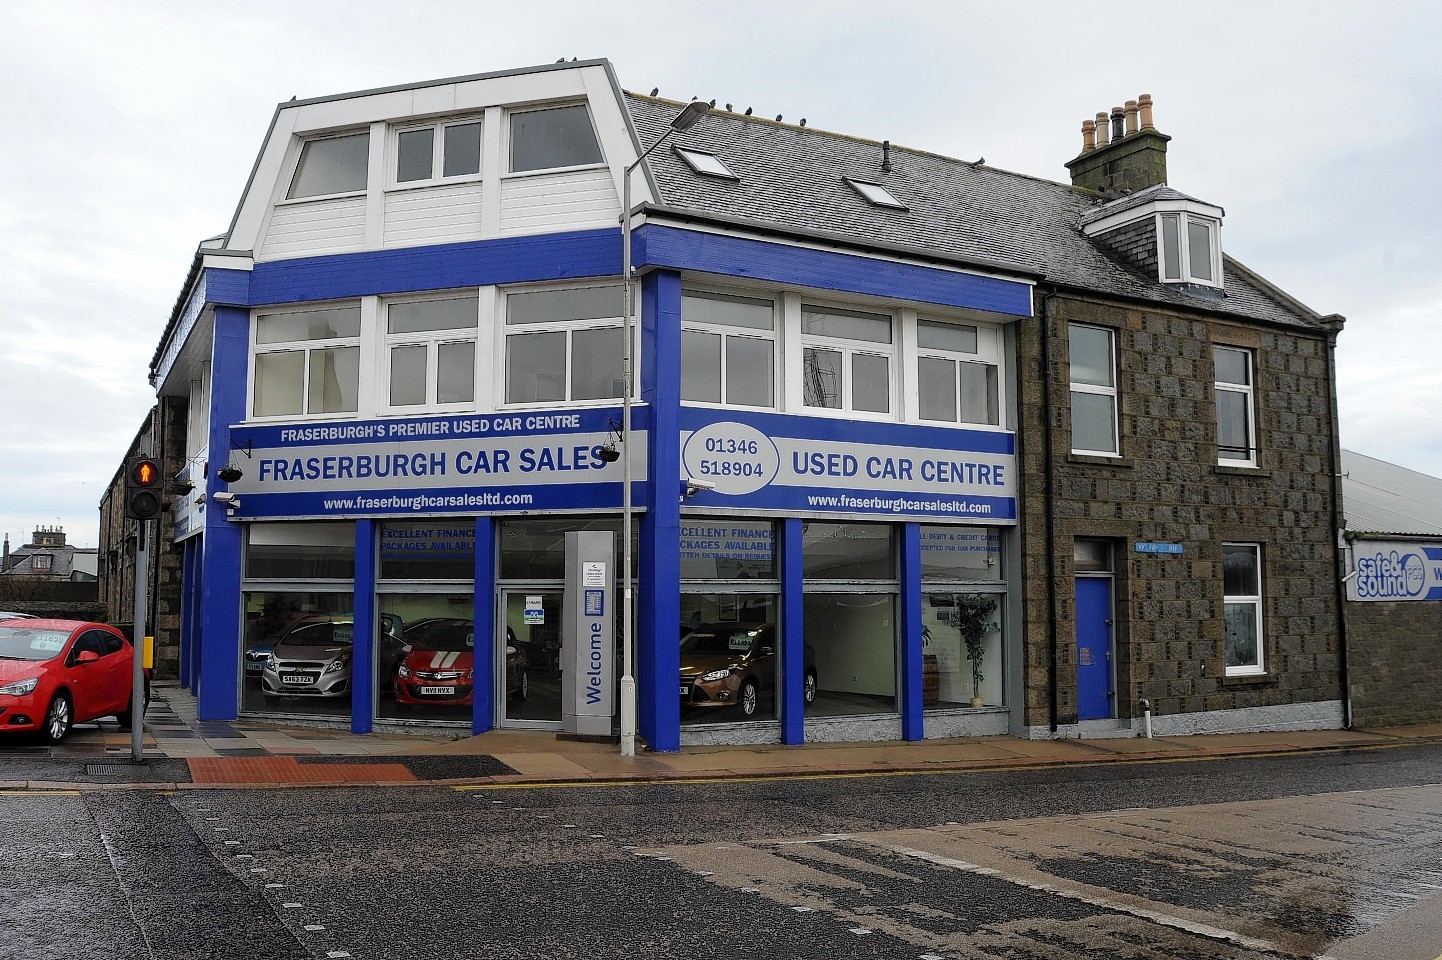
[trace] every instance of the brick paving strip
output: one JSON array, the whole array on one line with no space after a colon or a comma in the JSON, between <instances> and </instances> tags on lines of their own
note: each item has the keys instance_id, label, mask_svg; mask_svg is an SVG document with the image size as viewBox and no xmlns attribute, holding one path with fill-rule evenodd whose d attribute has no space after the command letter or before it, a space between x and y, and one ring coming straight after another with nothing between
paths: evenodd
<instances>
[{"instance_id":1,"label":"brick paving strip","mask_svg":"<svg viewBox=\"0 0 1442 960\"><path fill-rule=\"evenodd\" d=\"M197 785L326 785L417 782L417 778L403 763L345 763L303 764L293 757L270 756L266 757L192 757L187 760L193 783Z\"/></svg>"}]
</instances>

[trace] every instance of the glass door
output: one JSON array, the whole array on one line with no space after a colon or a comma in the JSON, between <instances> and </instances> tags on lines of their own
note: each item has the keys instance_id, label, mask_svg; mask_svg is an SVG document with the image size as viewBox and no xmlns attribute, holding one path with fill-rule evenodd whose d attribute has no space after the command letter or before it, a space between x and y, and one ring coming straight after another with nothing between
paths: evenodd
<instances>
[{"instance_id":1,"label":"glass door","mask_svg":"<svg viewBox=\"0 0 1442 960\"><path fill-rule=\"evenodd\" d=\"M556 589L508 589L502 591L501 622L497 631L497 698L502 707L498 712L498 724L509 726L559 726L562 720L562 641L563 591Z\"/></svg>"}]
</instances>

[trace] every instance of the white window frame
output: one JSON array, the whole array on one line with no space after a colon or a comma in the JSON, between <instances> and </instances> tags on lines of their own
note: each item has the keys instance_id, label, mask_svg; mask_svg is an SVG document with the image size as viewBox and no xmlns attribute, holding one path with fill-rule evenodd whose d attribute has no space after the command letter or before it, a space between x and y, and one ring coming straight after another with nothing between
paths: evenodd
<instances>
[{"instance_id":1,"label":"white window frame","mask_svg":"<svg viewBox=\"0 0 1442 960\"><path fill-rule=\"evenodd\" d=\"M800 387L801 409L812 414L883 420L901 420L900 399L900 321L896 312L863 305L845 305L814 299L803 299L799 315L798 338L801 382ZM811 307L819 312L836 311L843 314L863 314L886 318L890 324L891 341L886 343L801 332L805 313ZM840 352L842 356L841 369L842 381L837 391L842 403L834 408L808 403L806 394L807 350L814 349ZM888 360L888 409L884 411L857 410L854 406L854 359L860 356L879 356Z\"/></svg>"},{"instance_id":2,"label":"white window frame","mask_svg":"<svg viewBox=\"0 0 1442 960\"><path fill-rule=\"evenodd\" d=\"M556 405L577 406L613 406L624 399L620 393L613 397L574 400L574 372L572 365L574 333L581 331L607 329L624 330L624 317L620 314L614 317L527 323L512 326L509 322L509 296L553 290L611 287L622 289L622 304L624 304L624 291L620 277L612 278L598 278L581 283L510 287L500 290L496 298L499 317L496 325L497 409L528 409L552 407ZM566 395L560 400L512 401L507 398L509 379L508 337L539 333L562 332L566 334L564 386ZM632 370L640 371L640 357L636 342L632 340ZM639 322L633 327L633 337L639 340ZM639 384L639 376L633 376L633 391Z\"/></svg>"},{"instance_id":3,"label":"white window frame","mask_svg":"<svg viewBox=\"0 0 1442 960\"><path fill-rule=\"evenodd\" d=\"M1178 284L1183 283L1222 287L1222 269L1219 236L1221 223L1214 218L1202 216L1185 210L1166 210L1157 212L1155 221L1158 259L1158 278L1162 283ZM1205 227L1208 238L1208 260L1211 271L1211 278L1193 275L1191 268L1191 224ZM1164 220L1176 219L1178 237L1177 276L1168 276L1169 259L1164 238Z\"/></svg>"},{"instance_id":4,"label":"white window frame","mask_svg":"<svg viewBox=\"0 0 1442 960\"><path fill-rule=\"evenodd\" d=\"M969 320L952 320L929 316L918 316L915 334L915 362L908 364L909 371L916 383L917 398L914 418L918 423L937 424L950 424L967 428L1000 428L1005 418L1005 385L1000 361L999 332L997 328ZM964 420L960 381L960 368L955 369L952 383L957 415L955 420L941 420L922 418L920 407L920 364L922 359L938 359L956 363L966 363L989 367L993 372L997 389L995 423ZM977 350L973 353L937 347L921 347L920 342L921 325L926 323L970 327L976 331Z\"/></svg>"},{"instance_id":5,"label":"white window frame","mask_svg":"<svg viewBox=\"0 0 1442 960\"><path fill-rule=\"evenodd\" d=\"M688 288L683 291L682 336L689 332L721 336L720 365L720 378L721 398L719 402L683 400L686 405L721 407L742 407L751 409L772 410L778 409L783 391L780 377L782 349L782 338L778 332L781 310L776 297L765 292ZM727 383L728 343L733 338L763 340L770 343L772 348L771 381L771 401L767 404L749 403L727 397ZM718 323L708 323L687 319L684 307L684 299L689 296L741 299L770 302L772 306L772 328L768 331L760 328Z\"/></svg>"},{"instance_id":6,"label":"white window frame","mask_svg":"<svg viewBox=\"0 0 1442 960\"><path fill-rule=\"evenodd\" d=\"M711 152L676 146L672 151L699 175L719 179L739 181L740 179L719 156Z\"/></svg>"},{"instance_id":7,"label":"white window frame","mask_svg":"<svg viewBox=\"0 0 1442 960\"><path fill-rule=\"evenodd\" d=\"M1218 400L1224 392L1244 397L1247 422L1246 426L1249 445L1246 457L1227 456L1221 444L1221 410L1217 409L1218 445L1218 464L1224 466L1257 467L1258 440L1256 427L1255 360L1253 350L1221 344L1213 344L1214 364L1214 391ZM1223 350L1240 354L1246 359L1247 383L1241 384L1221 380L1215 369L1216 353Z\"/></svg>"},{"instance_id":8,"label":"white window frame","mask_svg":"<svg viewBox=\"0 0 1442 960\"><path fill-rule=\"evenodd\" d=\"M516 178L595 169L606 167L605 148L601 141L601 136L588 102L580 100L576 101L539 104L507 108L505 112L504 139L502 146L502 166L501 177L506 178ZM518 170L512 169L514 138L513 119L519 115L573 107L584 107L601 157L599 161L553 167L543 167Z\"/></svg>"},{"instance_id":9,"label":"white window frame","mask_svg":"<svg viewBox=\"0 0 1442 960\"><path fill-rule=\"evenodd\" d=\"M247 388L247 403L248 419L259 421L278 421L290 419L328 419L353 418L359 415L366 405L365 353L362 344L366 328L365 309L359 301L349 302L329 302L255 311L250 326L250 370ZM357 389L356 410L314 412L309 409L313 351L353 348L357 351ZM301 353L303 357L303 380L301 386L301 411L273 414L259 414L255 412L255 393L260 357L285 353ZM259 343L258 335L261 318L268 317L354 307L358 315L358 333L353 336Z\"/></svg>"},{"instance_id":10,"label":"white window frame","mask_svg":"<svg viewBox=\"0 0 1442 960\"><path fill-rule=\"evenodd\" d=\"M1251 606L1256 640L1256 662L1252 664L1226 665L1226 676L1257 676L1266 674L1265 637L1263 631L1264 620L1262 607L1265 591L1262 546L1256 543L1223 543L1223 555L1229 549L1246 549L1251 551L1256 567L1257 594L1253 595L1230 595L1225 593L1225 572L1223 572L1223 618L1224 624L1223 657L1226 658L1225 622L1227 608L1237 606Z\"/></svg>"},{"instance_id":11,"label":"white window frame","mask_svg":"<svg viewBox=\"0 0 1442 960\"><path fill-rule=\"evenodd\" d=\"M1078 447L1075 440L1076 434L1075 426L1077 417L1075 403L1071 404L1072 428L1072 453L1093 456L1120 457L1120 424L1117 381L1117 332L1111 328L1068 322L1068 336L1073 327L1103 332L1107 335L1109 343L1110 385L1089 384L1076 380L1069 361L1070 395L1080 393L1108 397L1112 407L1112 450L1098 450Z\"/></svg>"},{"instance_id":12,"label":"white window frame","mask_svg":"<svg viewBox=\"0 0 1442 960\"><path fill-rule=\"evenodd\" d=\"M368 192L370 183L370 162L371 152L374 148L372 131L368 128L343 130L321 135L298 138L293 161L289 164L289 173L285 181L284 191L276 202L277 206L315 202L339 198L364 196ZM367 144L366 175L364 184L357 189L324 194L314 194L291 198L290 193L293 189L308 145L315 142L340 139L352 136L366 136Z\"/></svg>"},{"instance_id":13,"label":"white window frame","mask_svg":"<svg viewBox=\"0 0 1442 960\"><path fill-rule=\"evenodd\" d=\"M431 412L470 411L476 409L480 391L481 355L479 350L481 305L475 290L440 292L383 300L380 305L377 327L381 338L381 374L377 382L378 408L389 413L420 414ZM393 305L472 299L476 306L477 325L470 328L452 328L393 334L389 332L389 309ZM426 370L426 399L420 404L393 404L391 398L391 375L392 347L423 346L427 349ZM473 351L473 368L472 399L468 401L444 402L437 401L439 349L443 344L470 343Z\"/></svg>"},{"instance_id":14,"label":"white window frame","mask_svg":"<svg viewBox=\"0 0 1442 960\"><path fill-rule=\"evenodd\" d=\"M398 125L391 129L387 147L387 181L389 190L401 190L431 186L472 182L481 180L485 172L484 163L486 129L482 115L454 117L426 123ZM444 175L445 145L445 132L449 127L475 125L480 128L476 172L449 176ZM433 131L431 174L429 178L403 181L399 180L400 166L400 139L403 134L427 130Z\"/></svg>"}]
</instances>

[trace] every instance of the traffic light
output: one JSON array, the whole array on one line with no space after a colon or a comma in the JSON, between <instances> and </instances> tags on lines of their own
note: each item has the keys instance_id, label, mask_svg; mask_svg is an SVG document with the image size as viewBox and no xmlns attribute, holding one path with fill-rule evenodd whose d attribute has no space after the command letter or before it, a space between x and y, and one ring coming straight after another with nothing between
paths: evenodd
<instances>
[{"instance_id":1,"label":"traffic light","mask_svg":"<svg viewBox=\"0 0 1442 960\"><path fill-rule=\"evenodd\" d=\"M161 486L162 481L159 462L155 458L143 456L132 458L127 467L124 496L125 517L143 521L156 518L162 511Z\"/></svg>"}]
</instances>

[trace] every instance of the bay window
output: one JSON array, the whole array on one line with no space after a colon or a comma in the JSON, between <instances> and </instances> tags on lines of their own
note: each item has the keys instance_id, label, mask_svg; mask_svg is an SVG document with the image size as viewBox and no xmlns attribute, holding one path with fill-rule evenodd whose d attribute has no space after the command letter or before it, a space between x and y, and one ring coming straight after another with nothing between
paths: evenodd
<instances>
[{"instance_id":1,"label":"bay window","mask_svg":"<svg viewBox=\"0 0 1442 960\"><path fill-rule=\"evenodd\" d=\"M596 286L548 288L512 293L506 296L505 345L505 402L510 403L562 402L621 398L624 392L623 333L624 288L618 283Z\"/></svg>"},{"instance_id":2,"label":"bay window","mask_svg":"<svg viewBox=\"0 0 1442 960\"><path fill-rule=\"evenodd\" d=\"M360 306L340 306L257 315L254 326L254 372L252 410L255 417L289 416L354 412L358 409L360 318Z\"/></svg>"},{"instance_id":3,"label":"bay window","mask_svg":"<svg viewBox=\"0 0 1442 960\"><path fill-rule=\"evenodd\" d=\"M692 292L684 295L682 301L682 357L681 388L683 401L761 407L774 407L775 354L775 308L772 300Z\"/></svg>"}]
</instances>

